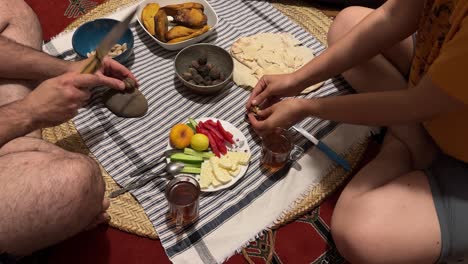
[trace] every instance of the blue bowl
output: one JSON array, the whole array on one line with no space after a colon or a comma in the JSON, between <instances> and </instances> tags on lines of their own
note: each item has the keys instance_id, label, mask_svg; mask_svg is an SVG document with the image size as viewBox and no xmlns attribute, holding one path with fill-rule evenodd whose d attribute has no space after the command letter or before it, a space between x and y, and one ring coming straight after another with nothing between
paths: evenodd
<instances>
[{"instance_id":1,"label":"blue bowl","mask_svg":"<svg viewBox=\"0 0 468 264\"><path fill-rule=\"evenodd\" d=\"M80 56L87 59L87 53L94 51L101 41L111 30L120 21L112 19L98 19L82 24L74 33L72 39L72 45L75 52ZM134 38L132 33L130 29L127 29L121 38L116 43L121 44L127 43L127 49L121 54L113 58L117 61L121 63L125 62L129 57L133 50L134 42Z\"/></svg>"}]
</instances>

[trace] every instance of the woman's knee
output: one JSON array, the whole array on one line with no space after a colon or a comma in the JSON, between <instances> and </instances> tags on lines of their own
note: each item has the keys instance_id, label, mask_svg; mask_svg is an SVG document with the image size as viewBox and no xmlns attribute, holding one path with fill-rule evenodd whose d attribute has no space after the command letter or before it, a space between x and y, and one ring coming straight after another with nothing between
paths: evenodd
<instances>
[{"instance_id":1,"label":"woman's knee","mask_svg":"<svg viewBox=\"0 0 468 264\"><path fill-rule=\"evenodd\" d=\"M344 9L337 15L329 29L327 36L328 45L330 46L337 42L341 38L345 35L366 16L374 10L363 7L358 7L352 6L354 7L349 7Z\"/></svg>"},{"instance_id":2,"label":"woman's knee","mask_svg":"<svg viewBox=\"0 0 468 264\"><path fill-rule=\"evenodd\" d=\"M346 201L340 201L333 214L331 226L331 230L334 241L338 250L342 256L352 263L375 263L380 261L375 257L381 256L378 247L387 240L382 232L385 228L384 224L379 219L378 212L372 210L368 203L362 199L354 199Z\"/></svg>"}]
</instances>

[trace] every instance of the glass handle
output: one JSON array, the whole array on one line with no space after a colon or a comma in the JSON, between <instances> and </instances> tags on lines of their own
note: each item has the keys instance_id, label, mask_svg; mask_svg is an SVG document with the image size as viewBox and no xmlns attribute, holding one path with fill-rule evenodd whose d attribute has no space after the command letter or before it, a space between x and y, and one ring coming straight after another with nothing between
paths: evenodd
<instances>
[{"instance_id":1,"label":"glass handle","mask_svg":"<svg viewBox=\"0 0 468 264\"><path fill-rule=\"evenodd\" d=\"M293 147L291 151L289 156L289 160L293 162L299 160L299 158L303 155L304 151L304 149L299 146L295 145L293 145Z\"/></svg>"}]
</instances>

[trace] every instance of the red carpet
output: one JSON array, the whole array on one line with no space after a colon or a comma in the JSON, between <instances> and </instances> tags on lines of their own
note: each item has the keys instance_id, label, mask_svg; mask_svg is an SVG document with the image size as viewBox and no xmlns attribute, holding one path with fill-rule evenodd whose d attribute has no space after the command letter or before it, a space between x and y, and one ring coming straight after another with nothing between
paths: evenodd
<instances>
[{"instance_id":1,"label":"red carpet","mask_svg":"<svg viewBox=\"0 0 468 264\"><path fill-rule=\"evenodd\" d=\"M77 18L101 3L105 2L105 0L49 0L45 1L41 0L25 0L32 8L38 16L43 30L43 37L46 41L60 32L69 24Z\"/></svg>"},{"instance_id":2,"label":"red carpet","mask_svg":"<svg viewBox=\"0 0 468 264\"><path fill-rule=\"evenodd\" d=\"M47 254L48 263L55 264L67 263L71 264L88 263L98 263L119 264L136 263L145 264L156 263L160 264L170 263L159 241L155 241L128 234L114 229L103 226L91 231L83 233L48 250ZM318 208L295 221L277 230L273 234L275 240L274 247L274 252L271 263L344 263L343 259L336 251L331 240L329 228L332 211L338 195L335 195L326 201ZM265 263L271 248L270 239L270 234L266 233L246 248L250 259L256 263ZM242 254L237 254L228 260L226 264L247 263Z\"/></svg>"},{"instance_id":3,"label":"red carpet","mask_svg":"<svg viewBox=\"0 0 468 264\"><path fill-rule=\"evenodd\" d=\"M332 213L338 194L329 198L319 207L293 222L271 233L266 233L249 245L246 249L249 259L254 263L265 263L268 258L272 245L270 241L274 240L274 249L271 263L345 263L344 259L337 253L332 241L329 227ZM139 263L143 264L150 263L170 263L159 241L143 238L103 226L87 232L82 233L60 244L45 250L39 254L38 261L33 262L57 264L68 263L72 264L85 263L125 264L132 263ZM105 0L26 0L38 15L43 28L44 40L49 39L64 29L68 24L81 15ZM226 263L249 263L242 254L237 254L229 259ZM378 146L374 143L367 154L363 164L375 155Z\"/></svg>"}]
</instances>

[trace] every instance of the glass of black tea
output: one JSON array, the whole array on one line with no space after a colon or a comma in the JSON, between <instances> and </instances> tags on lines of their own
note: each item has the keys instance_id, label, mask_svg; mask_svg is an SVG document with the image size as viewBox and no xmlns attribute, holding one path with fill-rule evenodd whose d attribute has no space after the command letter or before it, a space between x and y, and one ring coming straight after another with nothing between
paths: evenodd
<instances>
[{"instance_id":1,"label":"glass of black tea","mask_svg":"<svg viewBox=\"0 0 468 264\"><path fill-rule=\"evenodd\" d=\"M291 137L287 129L279 128L279 127L273 129L268 133L262 136L262 155L261 162L264 167L272 171L276 171L283 167L288 161L294 161L298 159L303 153L303 149L293 144Z\"/></svg>"},{"instance_id":2,"label":"glass of black tea","mask_svg":"<svg viewBox=\"0 0 468 264\"><path fill-rule=\"evenodd\" d=\"M191 176L184 174L180 174L168 183L165 189L165 196L168 201L169 205L169 215L174 219L177 229L196 220L199 214L199 198L201 190L197 180Z\"/></svg>"}]
</instances>

